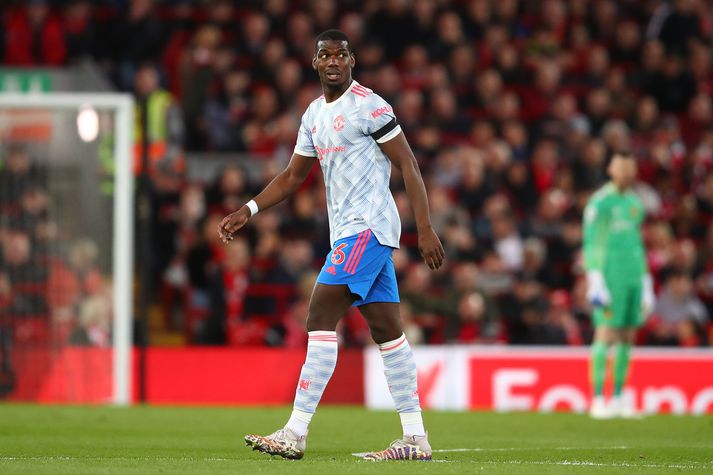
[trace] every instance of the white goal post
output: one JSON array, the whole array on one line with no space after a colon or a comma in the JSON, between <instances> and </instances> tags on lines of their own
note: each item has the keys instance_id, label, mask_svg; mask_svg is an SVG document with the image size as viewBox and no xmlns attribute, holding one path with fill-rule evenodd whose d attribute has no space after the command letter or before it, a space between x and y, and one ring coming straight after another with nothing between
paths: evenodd
<instances>
[{"instance_id":1,"label":"white goal post","mask_svg":"<svg viewBox=\"0 0 713 475\"><path fill-rule=\"evenodd\" d=\"M133 261L134 186L133 181L133 124L134 104L132 96L128 94L106 93L32 93L28 94L0 93L0 112L15 110L25 111L30 110L61 111L74 118L74 130L77 130L77 116L82 108L90 107L97 111L109 111L113 113L113 152L114 162L112 248L111 253L111 269L113 288L113 317L111 325L111 335L113 347L112 382L112 402L117 405L128 405L131 401L131 364L133 301L132 293Z\"/></svg>"}]
</instances>

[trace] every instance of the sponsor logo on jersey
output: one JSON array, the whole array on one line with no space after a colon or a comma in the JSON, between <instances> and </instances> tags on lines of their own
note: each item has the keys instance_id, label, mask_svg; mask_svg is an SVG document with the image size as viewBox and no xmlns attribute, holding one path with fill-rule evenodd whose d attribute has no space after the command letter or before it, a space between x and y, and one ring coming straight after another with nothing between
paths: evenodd
<instances>
[{"instance_id":1,"label":"sponsor logo on jersey","mask_svg":"<svg viewBox=\"0 0 713 475\"><path fill-rule=\"evenodd\" d=\"M371 113L372 118L377 118L383 114L385 113L392 112L392 108L389 106L382 106L384 107L380 107Z\"/></svg>"},{"instance_id":2,"label":"sponsor logo on jersey","mask_svg":"<svg viewBox=\"0 0 713 475\"><path fill-rule=\"evenodd\" d=\"M335 131L340 131L344 129L345 124L345 120L343 116L339 115L334 119L333 126Z\"/></svg>"},{"instance_id":3,"label":"sponsor logo on jersey","mask_svg":"<svg viewBox=\"0 0 713 475\"><path fill-rule=\"evenodd\" d=\"M315 133L317 132L316 125L311 129L311 133L313 134L317 134Z\"/></svg>"},{"instance_id":4,"label":"sponsor logo on jersey","mask_svg":"<svg viewBox=\"0 0 713 475\"><path fill-rule=\"evenodd\" d=\"M344 145L322 148L316 145L314 145L316 151L317 151L320 162L324 157L326 155L330 153L342 152L346 152L346 146Z\"/></svg>"}]
</instances>

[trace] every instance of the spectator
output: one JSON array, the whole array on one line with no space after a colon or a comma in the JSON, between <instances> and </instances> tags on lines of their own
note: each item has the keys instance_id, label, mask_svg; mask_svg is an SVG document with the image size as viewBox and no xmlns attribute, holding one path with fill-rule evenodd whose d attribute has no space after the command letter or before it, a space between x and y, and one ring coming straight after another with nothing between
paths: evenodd
<instances>
[{"instance_id":1,"label":"spectator","mask_svg":"<svg viewBox=\"0 0 713 475\"><path fill-rule=\"evenodd\" d=\"M5 305L5 312L16 318L32 318L46 320L48 311L46 296L48 274L45 266L40 265L33 251L30 236L22 231L14 230L6 233L2 241L2 272L11 286L11 302Z\"/></svg>"},{"instance_id":2,"label":"spectator","mask_svg":"<svg viewBox=\"0 0 713 475\"><path fill-rule=\"evenodd\" d=\"M227 248L224 262L218 267L211 277L210 286L210 312L198 332L199 342L203 344L227 344L234 345L255 344L259 345L263 343L266 327L258 322L245 320L244 310L246 294L250 279L248 269L250 258L250 251L246 241L240 239L233 242L231 246Z\"/></svg>"},{"instance_id":3,"label":"spectator","mask_svg":"<svg viewBox=\"0 0 713 475\"><path fill-rule=\"evenodd\" d=\"M44 174L40 168L32 160L28 151L24 146L17 144L12 144L7 147L4 165L0 170L0 204L5 208L15 207L19 204L20 198L27 188L44 183Z\"/></svg>"},{"instance_id":4,"label":"spectator","mask_svg":"<svg viewBox=\"0 0 713 475\"><path fill-rule=\"evenodd\" d=\"M135 114L135 173L139 174L144 168L144 152L148 174L154 175L159 164L170 167L177 171L182 171L184 167L182 152L184 129L181 112L171 93L160 87L158 70L152 66L142 66L136 73L135 86L136 97L138 102Z\"/></svg>"},{"instance_id":5,"label":"spectator","mask_svg":"<svg viewBox=\"0 0 713 475\"><path fill-rule=\"evenodd\" d=\"M4 62L9 65L19 67L29 67L41 65L61 66L65 62L67 54L67 48L61 19L52 14L48 0L29 0L26 7L8 8L4 17L4 31L5 41Z\"/></svg>"},{"instance_id":6,"label":"spectator","mask_svg":"<svg viewBox=\"0 0 713 475\"><path fill-rule=\"evenodd\" d=\"M683 271L674 270L669 273L665 280L663 289L658 299L652 315L646 325L648 331L647 344L662 345L699 346L706 343L706 338L702 331L708 321L708 314L704 305L695 295L691 278Z\"/></svg>"},{"instance_id":7,"label":"spectator","mask_svg":"<svg viewBox=\"0 0 713 475\"><path fill-rule=\"evenodd\" d=\"M154 9L154 0L130 0L128 7L121 21L114 23L115 27L111 37L107 52L116 63L116 83L121 90L130 90L134 83L133 78L142 64L149 63L158 64L166 39L166 33L163 22L156 15Z\"/></svg>"}]
</instances>

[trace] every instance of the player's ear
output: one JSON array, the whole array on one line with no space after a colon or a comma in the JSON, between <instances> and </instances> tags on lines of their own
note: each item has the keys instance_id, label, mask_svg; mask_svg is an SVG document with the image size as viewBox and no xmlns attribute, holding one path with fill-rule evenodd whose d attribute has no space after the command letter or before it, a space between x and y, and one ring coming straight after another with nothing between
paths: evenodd
<instances>
[{"instance_id":1,"label":"player's ear","mask_svg":"<svg viewBox=\"0 0 713 475\"><path fill-rule=\"evenodd\" d=\"M355 57L354 53L350 53L350 57L351 61L350 62L351 68L354 68L356 63Z\"/></svg>"},{"instance_id":2,"label":"player's ear","mask_svg":"<svg viewBox=\"0 0 713 475\"><path fill-rule=\"evenodd\" d=\"M314 70L317 70L317 56L315 55L312 60L312 66Z\"/></svg>"}]
</instances>

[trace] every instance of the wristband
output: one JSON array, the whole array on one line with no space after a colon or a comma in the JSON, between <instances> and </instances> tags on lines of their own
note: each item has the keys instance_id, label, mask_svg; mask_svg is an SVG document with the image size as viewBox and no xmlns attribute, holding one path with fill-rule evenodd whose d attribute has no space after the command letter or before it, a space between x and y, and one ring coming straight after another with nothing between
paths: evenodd
<instances>
[{"instance_id":1,"label":"wristband","mask_svg":"<svg viewBox=\"0 0 713 475\"><path fill-rule=\"evenodd\" d=\"M251 214L251 217L256 215L259 211L258 205L257 204L254 200L250 200L250 201L246 203L246 205L249 209Z\"/></svg>"}]
</instances>

